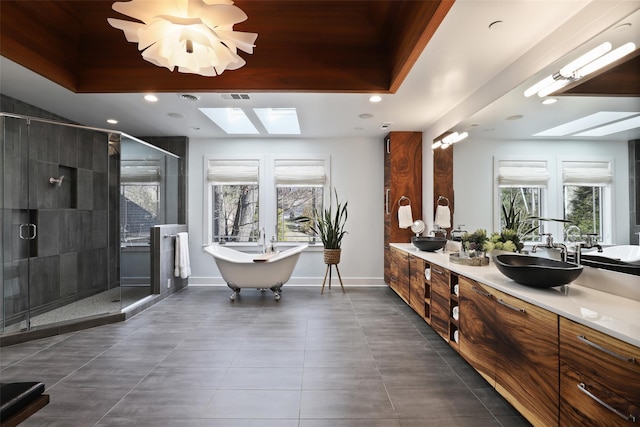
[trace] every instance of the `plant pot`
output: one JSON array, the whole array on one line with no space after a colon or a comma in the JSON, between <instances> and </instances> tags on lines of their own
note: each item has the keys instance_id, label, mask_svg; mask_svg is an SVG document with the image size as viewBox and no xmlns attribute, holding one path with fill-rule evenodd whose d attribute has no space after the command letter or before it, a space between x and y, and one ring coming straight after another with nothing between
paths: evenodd
<instances>
[{"instance_id":1,"label":"plant pot","mask_svg":"<svg viewBox=\"0 0 640 427\"><path fill-rule=\"evenodd\" d=\"M341 253L341 249L340 248L336 249L329 249L325 248L323 253L324 255L324 263L330 265L339 264L340 260Z\"/></svg>"}]
</instances>

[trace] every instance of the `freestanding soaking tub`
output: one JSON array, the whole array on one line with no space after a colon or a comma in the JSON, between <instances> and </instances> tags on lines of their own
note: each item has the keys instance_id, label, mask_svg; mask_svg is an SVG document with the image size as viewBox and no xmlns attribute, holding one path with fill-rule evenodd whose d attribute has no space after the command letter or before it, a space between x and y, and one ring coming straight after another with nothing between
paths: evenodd
<instances>
[{"instance_id":1,"label":"freestanding soaking tub","mask_svg":"<svg viewBox=\"0 0 640 427\"><path fill-rule=\"evenodd\" d=\"M246 253L218 245L207 246L203 249L213 257L223 278L229 287L234 291L230 298L233 302L240 292L241 288L255 288L260 290L269 289L273 292L276 300L280 299L281 288L290 278L301 252L309 246L305 244L290 248L279 253L265 256L258 254Z\"/></svg>"}]
</instances>

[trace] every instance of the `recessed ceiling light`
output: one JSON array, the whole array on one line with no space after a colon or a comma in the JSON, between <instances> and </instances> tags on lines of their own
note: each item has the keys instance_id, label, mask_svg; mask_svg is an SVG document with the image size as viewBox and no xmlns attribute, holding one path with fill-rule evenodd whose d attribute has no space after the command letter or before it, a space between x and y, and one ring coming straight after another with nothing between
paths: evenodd
<instances>
[{"instance_id":1,"label":"recessed ceiling light","mask_svg":"<svg viewBox=\"0 0 640 427\"><path fill-rule=\"evenodd\" d=\"M144 96L144 99L149 102L157 102L158 100L157 96L150 94L148 94Z\"/></svg>"},{"instance_id":2,"label":"recessed ceiling light","mask_svg":"<svg viewBox=\"0 0 640 427\"><path fill-rule=\"evenodd\" d=\"M373 118L373 114L367 113L362 113L364 114L360 114L358 117L362 119L369 119Z\"/></svg>"},{"instance_id":3,"label":"recessed ceiling light","mask_svg":"<svg viewBox=\"0 0 640 427\"><path fill-rule=\"evenodd\" d=\"M511 115L513 116L506 117L505 121L506 120L512 121L516 120L519 120L523 118L523 115Z\"/></svg>"},{"instance_id":4,"label":"recessed ceiling light","mask_svg":"<svg viewBox=\"0 0 640 427\"><path fill-rule=\"evenodd\" d=\"M107 123L112 124L117 124L118 122L118 120L114 119L107 119Z\"/></svg>"},{"instance_id":5,"label":"recessed ceiling light","mask_svg":"<svg viewBox=\"0 0 640 427\"><path fill-rule=\"evenodd\" d=\"M369 101L373 103L377 103L381 101L382 100L381 96L377 95L374 95L369 98Z\"/></svg>"},{"instance_id":6,"label":"recessed ceiling light","mask_svg":"<svg viewBox=\"0 0 640 427\"><path fill-rule=\"evenodd\" d=\"M556 103L559 100L556 98L547 98L540 102L544 105L548 105Z\"/></svg>"},{"instance_id":7,"label":"recessed ceiling light","mask_svg":"<svg viewBox=\"0 0 640 427\"><path fill-rule=\"evenodd\" d=\"M186 116L182 115L184 114L171 112L166 114L169 115L167 116L174 118L183 118Z\"/></svg>"},{"instance_id":8,"label":"recessed ceiling light","mask_svg":"<svg viewBox=\"0 0 640 427\"><path fill-rule=\"evenodd\" d=\"M488 28L492 30L500 29L503 25L504 24L503 21L499 20L497 20L489 24Z\"/></svg>"}]
</instances>

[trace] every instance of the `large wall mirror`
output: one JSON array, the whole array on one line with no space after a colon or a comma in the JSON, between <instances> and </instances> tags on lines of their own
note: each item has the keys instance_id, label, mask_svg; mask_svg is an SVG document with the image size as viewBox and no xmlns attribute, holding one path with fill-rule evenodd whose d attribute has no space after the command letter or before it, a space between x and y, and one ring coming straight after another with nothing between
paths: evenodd
<instances>
[{"instance_id":1,"label":"large wall mirror","mask_svg":"<svg viewBox=\"0 0 640 427\"><path fill-rule=\"evenodd\" d=\"M543 216L562 217L567 208L566 180L568 168L577 161L586 164L609 164L611 172L609 191L601 195L600 203L608 203L609 209L602 219L599 240L604 245L638 245L640 226L637 221L637 207L638 189L636 172L640 156L640 41L640 10L636 10L556 61L546 66L506 94L456 125L452 130L460 132L469 131L469 139L454 146L454 184L457 212L454 227L461 223L469 230L478 228L499 229L498 166L500 162L533 160L543 162L548 169L547 197L542 208ZM613 50L629 42L635 43L635 50L629 55L598 72L567 85L560 90L543 97L536 95L525 97L525 90L605 42L609 42ZM563 224L551 222L545 225L545 231L553 234L556 240L564 240L566 234ZM628 121L627 129L620 130L617 126L624 127L623 121ZM546 104L545 100L556 101Z\"/></svg>"}]
</instances>

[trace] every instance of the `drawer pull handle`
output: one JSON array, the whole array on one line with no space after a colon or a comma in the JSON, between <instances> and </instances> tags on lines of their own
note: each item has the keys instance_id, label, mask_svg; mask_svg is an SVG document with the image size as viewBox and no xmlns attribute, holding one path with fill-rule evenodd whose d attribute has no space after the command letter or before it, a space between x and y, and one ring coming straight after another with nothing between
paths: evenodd
<instances>
[{"instance_id":1,"label":"drawer pull handle","mask_svg":"<svg viewBox=\"0 0 640 427\"><path fill-rule=\"evenodd\" d=\"M636 361L634 357L629 357L618 354L608 349L589 340L583 335L577 335L578 339L586 344L603 352L621 360L633 363Z\"/></svg>"},{"instance_id":2,"label":"drawer pull handle","mask_svg":"<svg viewBox=\"0 0 640 427\"><path fill-rule=\"evenodd\" d=\"M585 383L579 383L578 386L579 390L580 390L592 399L601 405L622 418L628 421L635 423L636 421L636 417L632 415L627 415L608 404L588 390L587 389Z\"/></svg>"},{"instance_id":3,"label":"drawer pull handle","mask_svg":"<svg viewBox=\"0 0 640 427\"><path fill-rule=\"evenodd\" d=\"M432 266L432 271L433 271L439 274L444 275L444 272Z\"/></svg>"},{"instance_id":4,"label":"drawer pull handle","mask_svg":"<svg viewBox=\"0 0 640 427\"><path fill-rule=\"evenodd\" d=\"M472 289L475 292L483 296L491 298L492 294L488 292L486 292L473 286Z\"/></svg>"},{"instance_id":5,"label":"drawer pull handle","mask_svg":"<svg viewBox=\"0 0 640 427\"><path fill-rule=\"evenodd\" d=\"M497 302L502 305L510 309L521 313L525 313L526 312L524 308L517 307L508 303L501 299L498 299Z\"/></svg>"}]
</instances>

